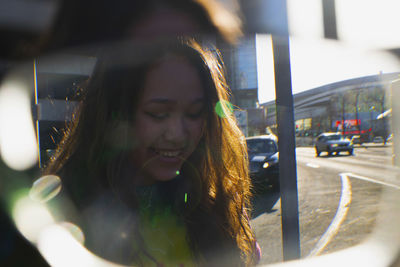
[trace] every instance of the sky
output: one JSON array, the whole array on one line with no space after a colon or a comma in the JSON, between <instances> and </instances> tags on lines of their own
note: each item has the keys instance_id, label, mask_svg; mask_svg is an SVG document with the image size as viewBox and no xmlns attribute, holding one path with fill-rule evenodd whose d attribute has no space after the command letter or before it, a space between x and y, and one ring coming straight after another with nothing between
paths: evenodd
<instances>
[{"instance_id":1,"label":"sky","mask_svg":"<svg viewBox=\"0 0 400 267\"><path fill-rule=\"evenodd\" d=\"M394 10L400 10L400 0L336 0L337 28L339 41L323 39L322 18L322 8L320 0L288 0L289 29L291 34L290 43L290 54L292 78L292 90L294 94L299 92L335 82L353 78L382 73L400 72L400 65L399 60L383 50L389 48L400 47L400 35L396 29L400 22L400 18ZM261 104L275 99L273 59L271 37L270 35L257 35L256 40L259 98ZM363 7L361 12L359 6Z\"/></svg>"}]
</instances>

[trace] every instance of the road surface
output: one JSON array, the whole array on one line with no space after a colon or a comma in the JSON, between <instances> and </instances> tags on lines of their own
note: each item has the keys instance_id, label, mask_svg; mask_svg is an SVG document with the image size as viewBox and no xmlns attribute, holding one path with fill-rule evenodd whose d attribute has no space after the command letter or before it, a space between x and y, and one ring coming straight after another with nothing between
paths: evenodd
<instances>
[{"instance_id":1,"label":"road surface","mask_svg":"<svg viewBox=\"0 0 400 267\"><path fill-rule=\"evenodd\" d=\"M310 147L300 147L296 149L299 201L300 241L302 258L328 253L352 246L361 242L371 233L379 215L379 210L385 205L381 197L384 190L392 191L400 193L400 179L397 175L398 171L392 166L392 146L362 146L356 147L354 156L350 156L346 153L329 157L324 153L319 157L315 157L315 150ZM255 232L259 243L262 249L263 255L260 263L264 264L282 261L282 248L280 200L279 193L269 192L254 198L251 224Z\"/></svg>"}]
</instances>

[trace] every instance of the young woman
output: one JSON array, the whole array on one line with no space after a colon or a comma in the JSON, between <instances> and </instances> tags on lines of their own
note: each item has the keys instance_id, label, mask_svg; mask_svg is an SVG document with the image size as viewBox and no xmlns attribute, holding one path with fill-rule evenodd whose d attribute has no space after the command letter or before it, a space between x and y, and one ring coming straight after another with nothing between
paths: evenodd
<instances>
[{"instance_id":1,"label":"young woman","mask_svg":"<svg viewBox=\"0 0 400 267\"><path fill-rule=\"evenodd\" d=\"M46 169L46 173L56 173L61 177L65 191L72 199L82 214L77 220L85 232L87 247L105 258L123 263L144 266L235 266L252 265L257 261L258 253L254 236L250 228L247 213L249 205L249 183L245 140L228 106L228 93L220 63L211 52L204 50L194 42L182 41L159 46L131 50L127 56L125 49L116 49L99 59L96 69L84 91L80 106L59 148Z\"/></svg>"}]
</instances>

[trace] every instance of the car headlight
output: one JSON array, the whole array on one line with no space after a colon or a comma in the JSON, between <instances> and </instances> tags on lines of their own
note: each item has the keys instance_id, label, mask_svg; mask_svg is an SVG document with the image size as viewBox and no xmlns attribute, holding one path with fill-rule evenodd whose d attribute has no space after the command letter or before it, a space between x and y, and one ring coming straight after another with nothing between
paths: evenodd
<instances>
[{"instance_id":1,"label":"car headlight","mask_svg":"<svg viewBox=\"0 0 400 267\"><path fill-rule=\"evenodd\" d=\"M268 168L278 163L278 159L276 158L274 158L264 163L263 166L264 169Z\"/></svg>"}]
</instances>

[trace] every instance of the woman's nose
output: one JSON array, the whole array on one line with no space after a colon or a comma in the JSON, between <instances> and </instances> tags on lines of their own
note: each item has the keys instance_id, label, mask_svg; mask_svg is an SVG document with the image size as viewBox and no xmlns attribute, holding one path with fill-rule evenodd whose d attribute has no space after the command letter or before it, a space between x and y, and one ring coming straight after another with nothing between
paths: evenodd
<instances>
[{"instance_id":1,"label":"woman's nose","mask_svg":"<svg viewBox=\"0 0 400 267\"><path fill-rule=\"evenodd\" d=\"M188 131L184 116L175 116L177 117L172 117L167 125L167 127L165 131L165 139L172 142L177 143L181 143L186 141Z\"/></svg>"}]
</instances>

